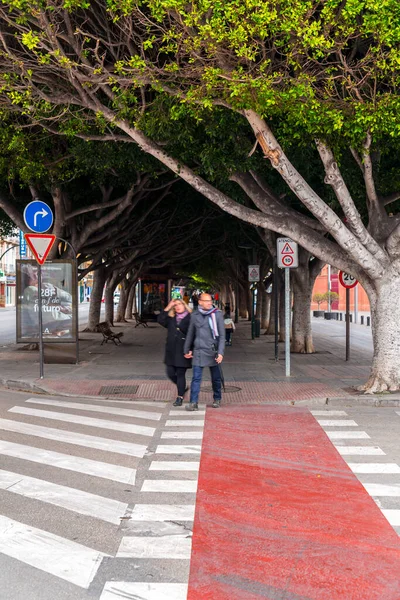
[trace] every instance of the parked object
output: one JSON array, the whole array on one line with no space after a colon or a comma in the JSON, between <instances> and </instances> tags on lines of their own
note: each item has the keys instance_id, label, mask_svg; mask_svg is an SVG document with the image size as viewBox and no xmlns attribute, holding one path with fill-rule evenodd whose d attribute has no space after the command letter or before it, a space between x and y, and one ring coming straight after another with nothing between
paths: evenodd
<instances>
[{"instance_id":1,"label":"parked object","mask_svg":"<svg viewBox=\"0 0 400 600\"><path fill-rule=\"evenodd\" d=\"M116 345L122 344L121 337L123 337L123 332L114 333L111 329L107 322L103 322L98 324L98 331L103 334L103 339L101 345L110 341L111 341Z\"/></svg>"},{"instance_id":2,"label":"parked object","mask_svg":"<svg viewBox=\"0 0 400 600\"><path fill-rule=\"evenodd\" d=\"M132 314L135 320L136 324L135 323L135 328L141 325L144 327L148 327L147 321L140 316L139 313L136 312Z\"/></svg>"}]
</instances>

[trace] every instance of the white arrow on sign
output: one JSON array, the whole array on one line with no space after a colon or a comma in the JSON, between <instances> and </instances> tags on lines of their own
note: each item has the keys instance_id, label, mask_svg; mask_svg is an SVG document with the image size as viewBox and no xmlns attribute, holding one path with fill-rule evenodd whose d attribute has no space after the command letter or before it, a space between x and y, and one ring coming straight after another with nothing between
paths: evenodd
<instances>
[{"instance_id":1,"label":"white arrow on sign","mask_svg":"<svg viewBox=\"0 0 400 600\"><path fill-rule=\"evenodd\" d=\"M34 214L34 227L37 227L37 219L38 215L40 215L44 218L45 217L49 214L43 207L42 210L38 211Z\"/></svg>"}]
</instances>

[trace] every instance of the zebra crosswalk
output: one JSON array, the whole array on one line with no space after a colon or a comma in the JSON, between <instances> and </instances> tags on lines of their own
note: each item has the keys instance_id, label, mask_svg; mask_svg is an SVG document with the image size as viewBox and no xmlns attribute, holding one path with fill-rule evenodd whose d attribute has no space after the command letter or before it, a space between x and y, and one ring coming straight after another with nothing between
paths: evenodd
<instances>
[{"instance_id":1,"label":"zebra crosswalk","mask_svg":"<svg viewBox=\"0 0 400 600\"><path fill-rule=\"evenodd\" d=\"M107 600L132 597L147 600L186 600L198 474L205 414L187 415L163 403L136 403L128 408L121 406L121 401L68 401L63 398L27 397L0 416L0 573L3 560L12 561L11 575L17 577L20 569L29 579L31 600L52 600L58 596L79 600L87 597ZM133 562L137 567L135 580L128 565ZM25 600L26 592L20 598L17 593L11 600ZM118 577L109 578L115 567Z\"/></svg>"},{"instance_id":2,"label":"zebra crosswalk","mask_svg":"<svg viewBox=\"0 0 400 600\"><path fill-rule=\"evenodd\" d=\"M374 444L369 432L360 430L358 423L349 416L348 411L324 410L311 410L311 412L345 461L381 510L382 513L400 535L400 464L392 462L387 462L387 453L379 446ZM389 485L383 478L388 475L398 475L398 479L392 479ZM400 416L400 411L396 414Z\"/></svg>"}]
</instances>

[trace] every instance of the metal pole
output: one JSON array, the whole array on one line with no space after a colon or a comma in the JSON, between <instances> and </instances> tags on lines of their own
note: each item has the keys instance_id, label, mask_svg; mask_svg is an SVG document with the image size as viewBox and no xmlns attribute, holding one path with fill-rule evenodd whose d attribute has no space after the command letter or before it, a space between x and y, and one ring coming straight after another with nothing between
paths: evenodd
<instances>
[{"instance_id":1,"label":"metal pole","mask_svg":"<svg viewBox=\"0 0 400 600\"><path fill-rule=\"evenodd\" d=\"M331 310L331 299L330 295L331 289L331 267L328 263L328 311L330 314Z\"/></svg>"},{"instance_id":2,"label":"metal pole","mask_svg":"<svg viewBox=\"0 0 400 600\"><path fill-rule=\"evenodd\" d=\"M255 313L254 309L255 295L255 288L253 283L252 286L252 297L251 316L251 336L253 340L255 337Z\"/></svg>"},{"instance_id":3,"label":"metal pole","mask_svg":"<svg viewBox=\"0 0 400 600\"><path fill-rule=\"evenodd\" d=\"M286 377L290 377L290 324L291 319L290 310L290 269L285 267L285 371Z\"/></svg>"},{"instance_id":4,"label":"metal pole","mask_svg":"<svg viewBox=\"0 0 400 600\"><path fill-rule=\"evenodd\" d=\"M350 289L346 287L346 356L345 360L348 361L350 360L350 314L349 310L350 300Z\"/></svg>"},{"instance_id":5,"label":"metal pole","mask_svg":"<svg viewBox=\"0 0 400 600\"><path fill-rule=\"evenodd\" d=\"M43 330L42 307L42 276L41 265L38 265L38 275L37 279L38 283L38 308L39 330L39 350L40 372L40 379L44 379L44 358L43 335Z\"/></svg>"},{"instance_id":6,"label":"metal pole","mask_svg":"<svg viewBox=\"0 0 400 600\"><path fill-rule=\"evenodd\" d=\"M358 321L358 285L356 285L354 289L354 323L357 323Z\"/></svg>"},{"instance_id":7,"label":"metal pole","mask_svg":"<svg viewBox=\"0 0 400 600\"><path fill-rule=\"evenodd\" d=\"M278 315L279 307L279 296L278 292L279 290L278 286L279 274L277 262L275 258L274 263L274 278L273 282L274 300L274 304L275 312L274 316L275 322L274 334L275 356L275 362L278 362L279 358L279 331L278 333L279 325L279 313Z\"/></svg>"}]
</instances>

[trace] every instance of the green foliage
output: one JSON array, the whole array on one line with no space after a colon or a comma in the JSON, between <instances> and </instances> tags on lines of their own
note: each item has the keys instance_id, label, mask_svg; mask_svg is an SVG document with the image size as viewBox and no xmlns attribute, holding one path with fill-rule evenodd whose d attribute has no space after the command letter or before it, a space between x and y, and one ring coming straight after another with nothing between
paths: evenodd
<instances>
[{"instance_id":1,"label":"green foliage","mask_svg":"<svg viewBox=\"0 0 400 600\"><path fill-rule=\"evenodd\" d=\"M312 299L314 303L317 303L318 307L318 311L320 308L320 304L327 301L326 300L325 294L321 293L315 293Z\"/></svg>"}]
</instances>

